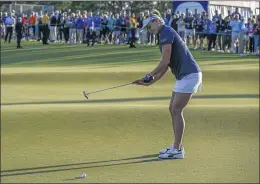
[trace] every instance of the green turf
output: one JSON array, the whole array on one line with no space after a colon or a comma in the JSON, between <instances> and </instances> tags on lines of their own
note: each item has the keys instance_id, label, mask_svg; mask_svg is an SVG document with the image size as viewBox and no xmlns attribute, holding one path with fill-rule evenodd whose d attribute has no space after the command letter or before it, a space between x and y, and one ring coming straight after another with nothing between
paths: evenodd
<instances>
[{"instance_id":1,"label":"green turf","mask_svg":"<svg viewBox=\"0 0 260 184\"><path fill-rule=\"evenodd\" d=\"M131 50L124 46L105 45L87 49L84 45L69 45L53 44L45 47L35 42L26 42L23 50L16 50L14 44L1 44L1 106L1 183L33 183L50 182L54 183L121 182L158 182L162 183L197 182L244 182L259 183L259 59L253 56L241 57L235 55L201 51L192 52L203 70L203 92L196 94L184 112L186 123L184 142L186 153L186 158L182 160L172 160L162 161L157 159L159 150L171 144L173 140L172 129L168 108L171 93L175 80L170 72L159 82L149 87L130 86L91 95L88 101L83 98L82 90L90 91L127 83L136 79L151 71L157 65L160 55L158 47L142 46ZM87 179L77 179L83 173L87 173Z\"/></svg>"}]
</instances>

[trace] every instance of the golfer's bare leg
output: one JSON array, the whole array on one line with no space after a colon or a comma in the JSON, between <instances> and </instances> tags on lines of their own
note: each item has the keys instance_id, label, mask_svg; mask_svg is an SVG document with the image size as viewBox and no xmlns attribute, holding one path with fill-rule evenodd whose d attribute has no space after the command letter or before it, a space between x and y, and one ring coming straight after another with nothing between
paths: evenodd
<instances>
[{"instance_id":1,"label":"golfer's bare leg","mask_svg":"<svg viewBox=\"0 0 260 184\"><path fill-rule=\"evenodd\" d=\"M170 102L169 109L171 116L172 120L173 132L175 136L175 132L176 128L174 126L174 117L171 112L172 112L172 107L174 99L175 93L176 92L172 92L172 96Z\"/></svg>"},{"instance_id":2,"label":"golfer's bare leg","mask_svg":"<svg viewBox=\"0 0 260 184\"><path fill-rule=\"evenodd\" d=\"M185 121L183 115L183 109L185 108L192 96L192 94L190 93L181 93L175 92L173 100L171 106L170 110L173 122L174 134L175 139L174 142L174 146L172 146L176 149L181 149L182 143L182 139L185 127Z\"/></svg>"}]
</instances>

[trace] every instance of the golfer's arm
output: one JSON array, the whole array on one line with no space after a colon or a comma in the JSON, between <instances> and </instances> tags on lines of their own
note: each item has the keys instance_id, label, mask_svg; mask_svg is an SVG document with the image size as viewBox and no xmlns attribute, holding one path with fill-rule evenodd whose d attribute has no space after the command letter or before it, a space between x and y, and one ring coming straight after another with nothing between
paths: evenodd
<instances>
[{"instance_id":1,"label":"golfer's arm","mask_svg":"<svg viewBox=\"0 0 260 184\"><path fill-rule=\"evenodd\" d=\"M162 50L162 58L160 62L156 68L150 73L153 76L155 76L162 72L168 68L168 64L170 63L171 54L171 50L172 46L171 44L165 44L167 45L163 45Z\"/></svg>"},{"instance_id":2,"label":"golfer's arm","mask_svg":"<svg viewBox=\"0 0 260 184\"><path fill-rule=\"evenodd\" d=\"M154 80L152 81L152 85L153 84L162 78L168 70L168 65L167 68L166 68L156 75L154 76Z\"/></svg>"}]
</instances>

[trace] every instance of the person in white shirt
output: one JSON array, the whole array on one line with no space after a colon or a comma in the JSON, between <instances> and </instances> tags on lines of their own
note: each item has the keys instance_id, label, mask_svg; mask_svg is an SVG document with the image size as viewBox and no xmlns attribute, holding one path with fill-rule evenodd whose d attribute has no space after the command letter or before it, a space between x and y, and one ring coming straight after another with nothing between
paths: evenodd
<instances>
[{"instance_id":1,"label":"person in white shirt","mask_svg":"<svg viewBox=\"0 0 260 184\"><path fill-rule=\"evenodd\" d=\"M6 31L5 39L5 43L7 42L7 38L9 35L9 43L11 43L12 33L13 35L13 30L15 22L15 20L12 16L10 12L8 15L8 16L5 21Z\"/></svg>"},{"instance_id":2,"label":"person in white shirt","mask_svg":"<svg viewBox=\"0 0 260 184\"><path fill-rule=\"evenodd\" d=\"M177 29L178 33L183 40L185 39L185 25L184 18L185 14L183 13L182 13L178 21L177 22L178 28Z\"/></svg>"}]
</instances>

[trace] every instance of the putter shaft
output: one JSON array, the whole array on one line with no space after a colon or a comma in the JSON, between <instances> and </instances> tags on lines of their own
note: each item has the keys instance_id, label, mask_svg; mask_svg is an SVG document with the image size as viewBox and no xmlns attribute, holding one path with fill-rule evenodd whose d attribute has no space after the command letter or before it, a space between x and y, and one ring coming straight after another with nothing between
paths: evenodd
<instances>
[{"instance_id":1,"label":"putter shaft","mask_svg":"<svg viewBox=\"0 0 260 184\"><path fill-rule=\"evenodd\" d=\"M86 93L87 92L83 91L85 97L88 99L88 96L87 95L94 93L96 93L108 90L121 87L126 86L134 83L132 82L130 83L129 83L121 85L108 88L100 90L90 92Z\"/></svg>"}]
</instances>

